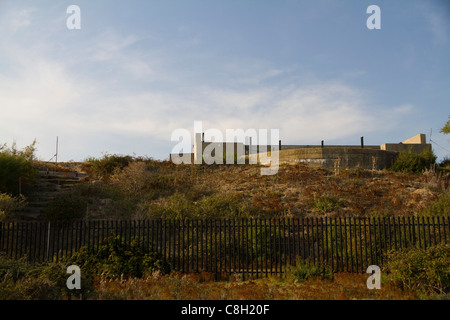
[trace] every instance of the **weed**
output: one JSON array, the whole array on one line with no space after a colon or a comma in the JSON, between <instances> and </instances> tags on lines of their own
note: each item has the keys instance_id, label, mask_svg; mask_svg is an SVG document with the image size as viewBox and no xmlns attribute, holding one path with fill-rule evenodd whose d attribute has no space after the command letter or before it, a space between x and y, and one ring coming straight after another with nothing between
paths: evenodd
<instances>
[{"instance_id":1,"label":"weed","mask_svg":"<svg viewBox=\"0 0 450 320\"><path fill-rule=\"evenodd\" d=\"M326 213L336 210L336 209L341 207L344 205L344 201L339 199L336 197L332 195L323 195L325 196L321 196L314 199L314 208L319 212L323 214Z\"/></svg>"},{"instance_id":2,"label":"weed","mask_svg":"<svg viewBox=\"0 0 450 320\"><path fill-rule=\"evenodd\" d=\"M302 283L309 279L314 278L319 278L322 280L326 279L333 280L333 272L331 268L327 266L315 264L310 261L298 258L295 265L289 268L287 277L299 282Z\"/></svg>"}]
</instances>

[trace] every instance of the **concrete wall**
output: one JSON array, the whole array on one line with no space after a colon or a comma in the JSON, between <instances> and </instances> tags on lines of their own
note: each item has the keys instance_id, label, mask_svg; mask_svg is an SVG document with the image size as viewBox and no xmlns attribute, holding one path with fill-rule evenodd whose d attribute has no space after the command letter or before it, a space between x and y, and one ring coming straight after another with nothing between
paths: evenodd
<instances>
[{"instance_id":1,"label":"concrete wall","mask_svg":"<svg viewBox=\"0 0 450 320\"><path fill-rule=\"evenodd\" d=\"M388 143L381 145L381 150L392 151L399 152L411 150L411 151L416 153L420 153L426 150L431 150L431 144L404 144L400 143L396 144L391 143Z\"/></svg>"},{"instance_id":2,"label":"concrete wall","mask_svg":"<svg viewBox=\"0 0 450 320\"><path fill-rule=\"evenodd\" d=\"M264 162L274 152L278 152L279 160L280 164L306 163L315 166L321 166L333 169L336 165L340 168L351 168L358 167L366 169L382 169L389 168L394 162L400 152L408 149L419 154L425 150L431 150L431 145L426 143L426 137L423 133L399 143L386 143L380 146L366 145L362 148L360 146L334 146L326 145L322 146L304 145L281 145L281 151L276 151L279 146L264 146L267 151L264 157L260 152L264 153L263 146L249 146L241 143L211 142L202 142L201 133L196 133L192 154L186 154L186 159L190 159L192 163L201 163L202 155L209 154L215 155L213 149L219 152L219 154L227 154L227 148L233 151L235 156L241 151L245 156L245 162L249 164L249 154L253 155L250 163L259 162ZM171 154L171 160L175 159ZM217 157L223 160L223 156ZM209 159L204 157L205 162Z\"/></svg>"},{"instance_id":3,"label":"concrete wall","mask_svg":"<svg viewBox=\"0 0 450 320\"><path fill-rule=\"evenodd\" d=\"M312 148L321 148L321 145L281 145L281 150L297 149ZM359 145L329 145L325 144L324 147L339 148L361 148L361 146ZM364 145L365 150L366 149L374 149L379 150L381 146L377 145Z\"/></svg>"},{"instance_id":4,"label":"concrete wall","mask_svg":"<svg viewBox=\"0 0 450 320\"><path fill-rule=\"evenodd\" d=\"M426 144L426 135L424 134L417 134L417 135L402 142L402 144Z\"/></svg>"},{"instance_id":5,"label":"concrete wall","mask_svg":"<svg viewBox=\"0 0 450 320\"><path fill-rule=\"evenodd\" d=\"M389 168L394 162L398 154L397 152L377 150L376 149L356 148L350 148L340 147L336 148L330 147L318 148L290 149L279 151L279 164L286 164L305 163L314 166L321 166L327 168L334 169L336 164L341 169L358 167L366 169L380 169ZM259 153L256 157L260 158Z\"/></svg>"},{"instance_id":6,"label":"concrete wall","mask_svg":"<svg viewBox=\"0 0 450 320\"><path fill-rule=\"evenodd\" d=\"M415 136L404 141L400 143L386 143L380 146L381 150L401 152L410 150L416 153L420 153L427 150L431 150L431 144L426 143L426 134L419 134Z\"/></svg>"},{"instance_id":7,"label":"concrete wall","mask_svg":"<svg viewBox=\"0 0 450 320\"><path fill-rule=\"evenodd\" d=\"M196 133L193 148L193 153L194 159L193 163L202 163L202 159L207 163L213 163L215 158L217 160L221 159L225 162L234 161L239 153L242 157L245 153L245 148L243 143L235 142L203 142L202 138L200 133ZM224 161L224 156L231 158Z\"/></svg>"}]
</instances>

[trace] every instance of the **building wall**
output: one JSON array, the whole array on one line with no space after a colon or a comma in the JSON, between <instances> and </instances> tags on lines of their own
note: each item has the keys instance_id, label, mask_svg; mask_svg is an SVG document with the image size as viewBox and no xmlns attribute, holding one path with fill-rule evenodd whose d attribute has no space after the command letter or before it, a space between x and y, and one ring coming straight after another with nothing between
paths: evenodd
<instances>
[{"instance_id":1,"label":"building wall","mask_svg":"<svg viewBox=\"0 0 450 320\"><path fill-rule=\"evenodd\" d=\"M411 150L411 151L416 153L420 153L426 150L431 150L431 144L406 144L400 143L396 144L392 143L387 143L382 145L381 146L381 150L392 151L400 152L405 151Z\"/></svg>"},{"instance_id":2,"label":"building wall","mask_svg":"<svg viewBox=\"0 0 450 320\"><path fill-rule=\"evenodd\" d=\"M327 147L321 148L290 149L279 151L279 164L286 164L305 163L314 166L320 166L333 169L335 166L342 169L347 168L353 168L358 167L366 169L376 169L378 170L388 168L393 164L398 155L397 152L377 150L376 149L356 148Z\"/></svg>"},{"instance_id":3,"label":"building wall","mask_svg":"<svg viewBox=\"0 0 450 320\"><path fill-rule=\"evenodd\" d=\"M245 155L245 147L243 143L233 142L203 142L200 133L196 133L193 148L194 163L202 163L202 158L207 163L212 159L222 159L225 163L224 156L231 157L232 160L236 159L238 154ZM232 150L233 156L232 158L228 150Z\"/></svg>"},{"instance_id":4,"label":"building wall","mask_svg":"<svg viewBox=\"0 0 450 320\"><path fill-rule=\"evenodd\" d=\"M201 159L205 152L209 154L213 147L223 154L227 154L227 147L233 150L235 157L239 151L245 153L245 163L249 163L263 162L274 152L278 152L279 160L280 164L306 163L315 166L321 166L327 168L353 168L358 167L366 169L383 169L391 167L400 152L410 150L416 153L420 153L426 150L431 150L431 145L426 143L426 136L423 134L419 134L400 143L386 143L380 146L364 145L364 147L358 146L335 146L285 145L281 145L281 150L277 151L278 146L266 146L267 150L266 156L263 158L264 151L261 146L249 146L241 143L213 142L201 142L201 133L196 133L193 149L193 153L188 156L191 160L191 163L202 163ZM205 162L208 159L204 157Z\"/></svg>"}]
</instances>

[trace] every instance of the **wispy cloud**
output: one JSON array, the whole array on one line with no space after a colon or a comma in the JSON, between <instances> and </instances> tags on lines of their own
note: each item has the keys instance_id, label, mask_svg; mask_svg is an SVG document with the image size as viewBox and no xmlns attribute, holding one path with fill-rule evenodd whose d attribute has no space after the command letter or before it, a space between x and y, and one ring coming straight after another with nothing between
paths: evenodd
<instances>
[{"instance_id":1,"label":"wispy cloud","mask_svg":"<svg viewBox=\"0 0 450 320\"><path fill-rule=\"evenodd\" d=\"M131 145L137 136L150 141L165 141L167 146L154 151L157 155L168 154L172 147L170 140L171 134L177 128L192 129L194 120L203 120L206 128L213 127L222 130L244 128L279 128L284 143L316 143L322 139L334 140L376 130L381 124L387 125L386 120L393 122L412 106L401 106L393 111L379 109L376 114L371 110L371 106L359 89L341 81L316 81L312 83L299 82L288 76L297 66L282 68L266 61L230 60L222 66L215 65L215 71L226 76L213 83L195 82L198 77L206 70L194 68L184 74L171 65L171 52L151 47L143 49L139 44L150 39L132 33L122 34L116 30L111 29L86 36L78 46L71 46L71 54L67 56L55 54L61 50L67 53L67 40L57 38L43 45L37 40L33 42L24 42L1 33L0 42L15 49L3 53L2 58L14 67L0 75L0 103L1 115L0 138L7 139L11 137L27 142L35 138L42 141L50 141L57 135L66 137L67 147L77 151L80 160L93 150L121 149L116 145L128 140ZM30 9L18 14L9 26L18 33L30 27L34 11ZM53 153L53 143L49 146L42 144L41 156L48 159ZM282 84L270 81L281 75L290 80ZM143 150L142 145L134 144L137 152Z\"/></svg>"},{"instance_id":2,"label":"wispy cloud","mask_svg":"<svg viewBox=\"0 0 450 320\"><path fill-rule=\"evenodd\" d=\"M430 28L432 33L434 42L437 44L442 45L448 42L448 22L440 15L435 13L431 13L429 14L428 15L428 20L430 24Z\"/></svg>"}]
</instances>

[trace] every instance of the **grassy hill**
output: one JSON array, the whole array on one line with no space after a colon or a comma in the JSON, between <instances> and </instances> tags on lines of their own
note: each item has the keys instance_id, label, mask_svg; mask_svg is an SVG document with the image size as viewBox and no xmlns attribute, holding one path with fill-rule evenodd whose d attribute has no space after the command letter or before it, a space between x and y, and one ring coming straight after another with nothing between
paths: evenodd
<instances>
[{"instance_id":1,"label":"grassy hill","mask_svg":"<svg viewBox=\"0 0 450 320\"><path fill-rule=\"evenodd\" d=\"M134 159L130 157L109 156L102 159L88 161L76 164L70 163L60 164L60 171L77 172L83 178L68 191L49 204L42 218L61 220L78 218L95 219L107 219L128 218L133 219L156 218L265 217L306 217L313 216L326 217L439 215L444 216L449 215L449 174L430 171L419 174L398 173L385 170L375 171L357 169L341 170L337 172L320 168L313 168L303 164L281 166L277 174L272 176L260 176L260 167L255 165L175 165L169 162L146 159Z\"/></svg>"}]
</instances>

